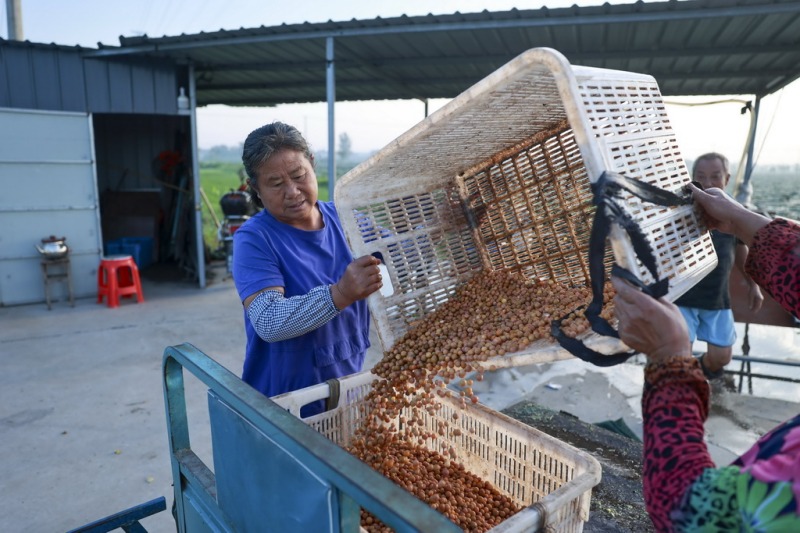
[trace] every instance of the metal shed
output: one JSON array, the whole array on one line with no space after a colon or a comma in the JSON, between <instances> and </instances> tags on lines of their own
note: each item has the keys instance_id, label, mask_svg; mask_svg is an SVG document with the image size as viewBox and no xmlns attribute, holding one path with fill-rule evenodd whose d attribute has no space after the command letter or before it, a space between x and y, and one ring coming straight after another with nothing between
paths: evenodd
<instances>
[{"instance_id":1,"label":"metal shed","mask_svg":"<svg viewBox=\"0 0 800 533\"><path fill-rule=\"evenodd\" d=\"M44 289L36 244L49 235L68 238L75 298L97 295L97 270L105 243L123 238L135 238L151 244L150 258L182 251L185 264L202 276L202 247L195 235L201 231L192 205L176 205L175 187L189 187L194 152L192 115L177 109L178 86L188 86L187 69L168 59L94 59L86 56L86 48L3 41L0 47L0 97L0 220L0 305L14 305L44 301ZM179 152L185 157L184 183L153 168L155 159L162 152ZM174 223L181 235L166 234L167 239L182 237L187 241L183 246L170 248L163 235L163 217L172 210L182 218ZM66 293L66 284L57 284L51 289L57 300Z\"/></svg>"}]
</instances>

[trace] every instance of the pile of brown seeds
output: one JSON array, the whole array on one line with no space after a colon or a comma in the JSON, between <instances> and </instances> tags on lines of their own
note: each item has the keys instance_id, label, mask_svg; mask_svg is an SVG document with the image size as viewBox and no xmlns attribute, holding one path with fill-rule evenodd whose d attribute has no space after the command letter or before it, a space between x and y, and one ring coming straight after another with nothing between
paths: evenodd
<instances>
[{"instance_id":1,"label":"pile of brown seeds","mask_svg":"<svg viewBox=\"0 0 800 533\"><path fill-rule=\"evenodd\" d=\"M461 423L457 410L443 408L440 398L453 397L462 410L479 400L472 390L473 379L483 380L484 364L488 359L519 351L538 341L554 341L550 335L550 321L567 316L561 326L568 336L577 336L589 329L588 321L576 309L586 305L592 299L589 287L575 288L551 281L530 280L520 274L501 271L489 271L478 274L457 290L453 297L424 319L417 321L371 371L378 376L366 398L366 417L349 448L351 453L445 515L457 525L466 531L487 531L521 510L513 500L465 469L457 460L458 453L451 443L463 438L467 428ZM367 512L362 512L362 525L369 531L389 531ZM605 286L603 317L611 321L613 289L609 283ZM448 383L458 379L459 393L445 387Z\"/></svg>"}]
</instances>

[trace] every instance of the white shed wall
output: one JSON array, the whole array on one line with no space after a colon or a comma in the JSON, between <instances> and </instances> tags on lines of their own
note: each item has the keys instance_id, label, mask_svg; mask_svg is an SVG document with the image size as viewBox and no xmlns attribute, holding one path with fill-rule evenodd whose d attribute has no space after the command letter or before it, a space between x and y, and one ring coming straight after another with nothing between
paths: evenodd
<instances>
[{"instance_id":1,"label":"white shed wall","mask_svg":"<svg viewBox=\"0 0 800 533\"><path fill-rule=\"evenodd\" d=\"M70 253L75 298L94 296L97 292L96 274L101 255L102 244L91 118L87 113L76 113L0 108L0 306L45 302L44 287L40 264L41 257L35 247L46 236L66 237ZM52 284L51 297L63 301L67 298L66 283Z\"/></svg>"}]
</instances>

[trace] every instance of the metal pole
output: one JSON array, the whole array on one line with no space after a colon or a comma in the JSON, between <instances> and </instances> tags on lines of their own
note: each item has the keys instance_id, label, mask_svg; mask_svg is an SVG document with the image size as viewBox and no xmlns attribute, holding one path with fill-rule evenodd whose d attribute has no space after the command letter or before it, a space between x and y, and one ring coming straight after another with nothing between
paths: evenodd
<instances>
[{"instance_id":1,"label":"metal pole","mask_svg":"<svg viewBox=\"0 0 800 533\"><path fill-rule=\"evenodd\" d=\"M23 31L22 19L21 0L6 0L7 23L8 27L8 39L14 41L20 41L24 40Z\"/></svg>"},{"instance_id":2,"label":"metal pole","mask_svg":"<svg viewBox=\"0 0 800 533\"><path fill-rule=\"evenodd\" d=\"M738 389L738 393L742 392L743 379L746 374L748 377L748 384L749 392L752 396L753 392L752 375L751 363L749 359L750 348L749 339L749 327L750 323L745 323L744 339L742 345L742 354L747 360L743 359L741 363Z\"/></svg>"},{"instance_id":3,"label":"metal pole","mask_svg":"<svg viewBox=\"0 0 800 533\"><path fill-rule=\"evenodd\" d=\"M336 175L335 154L335 126L334 117L335 95L335 75L334 52L334 37L326 37L326 92L328 111L328 182L329 200L333 202Z\"/></svg>"},{"instance_id":4,"label":"metal pole","mask_svg":"<svg viewBox=\"0 0 800 533\"><path fill-rule=\"evenodd\" d=\"M757 125L760 107L761 97L756 95L754 107L752 111L753 115L750 131L748 137L748 151L745 174L743 180L735 192L735 199L744 205L750 204L752 199L752 186L750 182L754 164L754 149Z\"/></svg>"},{"instance_id":5,"label":"metal pole","mask_svg":"<svg viewBox=\"0 0 800 533\"><path fill-rule=\"evenodd\" d=\"M189 88L190 116L191 144L191 151L194 199L195 205L195 221L196 255L199 288L206 288L205 253L202 226L202 198L200 190L200 177L197 142L196 92L196 87L193 64L189 64L188 68Z\"/></svg>"}]
</instances>

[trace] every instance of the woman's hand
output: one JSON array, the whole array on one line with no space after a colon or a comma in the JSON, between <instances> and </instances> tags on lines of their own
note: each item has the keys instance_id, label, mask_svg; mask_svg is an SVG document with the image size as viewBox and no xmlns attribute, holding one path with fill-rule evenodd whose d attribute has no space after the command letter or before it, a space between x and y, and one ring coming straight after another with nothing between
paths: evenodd
<instances>
[{"instance_id":1,"label":"woman's hand","mask_svg":"<svg viewBox=\"0 0 800 533\"><path fill-rule=\"evenodd\" d=\"M382 287L382 281L379 268L380 260L370 255L366 255L356 259L350 263L342 276L337 283L333 285L331 292L336 308L341 310L355 302L365 298Z\"/></svg>"},{"instance_id":2,"label":"woman's hand","mask_svg":"<svg viewBox=\"0 0 800 533\"><path fill-rule=\"evenodd\" d=\"M770 222L769 218L749 210L718 188L712 188L704 191L692 184L689 185L694 202L701 207L702 214L706 225L709 229L716 229L725 233L733 234L749 246L752 242L753 237L758 230Z\"/></svg>"},{"instance_id":3,"label":"woman's hand","mask_svg":"<svg viewBox=\"0 0 800 533\"><path fill-rule=\"evenodd\" d=\"M612 276L611 280L616 290L616 295L614 299L615 314L619 321L618 330L621 340L631 348L645 354L651 362L665 361L673 357L688 357L692 355L686 323L680 311L675 305L663 298L656 300L620 278Z\"/></svg>"}]
</instances>

